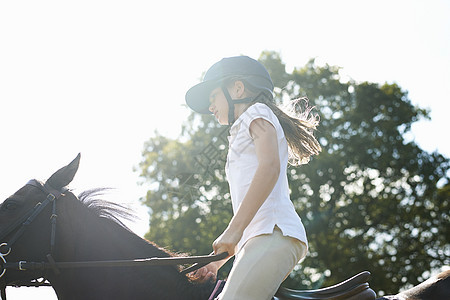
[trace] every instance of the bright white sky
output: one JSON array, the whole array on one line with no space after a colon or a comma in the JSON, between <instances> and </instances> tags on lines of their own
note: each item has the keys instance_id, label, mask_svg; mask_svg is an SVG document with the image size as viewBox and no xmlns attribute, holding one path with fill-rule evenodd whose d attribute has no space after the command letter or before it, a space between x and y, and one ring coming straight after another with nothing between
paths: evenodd
<instances>
[{"instance_id":1,"label":"bright white sky","mask_svg":"<svg viewBox=\"0 0 450 300\"><path fill-rule=\"evenodd\" d=\"M295 67L302 67L311 57L320 62L343 67L343 73L358 81L396 82L407 91L414 104L431 109L432 121L422 121L413 127L413 137L420 146L429 151L437 150L449 157L448 120L450 81L450 2L445 0L413 1L336 1L332 0L316 1L245 1L239 0L217 1L149 1L121 0L25 1L1 1L0 10L0 199L4 199L32 178L45 179L81 152L82 158L78 174L71 186L77 190L104 186L118 188L113 197L138 209L142 220L131 227L141 236L147 231L147 211L137 204L146 191L137 185L139 178L132 168L139 163L144 142L156 131L176 138L189 111L184 105L184 93L192 85L198 82L201 75L210 65L223 57L244 54L257 58L263 50L279 51L290 72ZM9 299L56 299L48 289L8 288Z\"/></svg>"}]
</instances>

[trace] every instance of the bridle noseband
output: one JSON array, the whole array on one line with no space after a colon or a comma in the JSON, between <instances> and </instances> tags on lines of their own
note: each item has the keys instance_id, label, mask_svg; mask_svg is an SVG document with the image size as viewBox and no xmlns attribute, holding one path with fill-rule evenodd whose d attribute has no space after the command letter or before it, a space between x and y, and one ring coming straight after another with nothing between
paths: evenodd
<instances>
[{"instance_id":1,"label":"bridle noseband","mask_svg":"<svg viewBox=\"0 0 450 300\"><path fill-rule=\"evenodd\" d=\"M55 251L56 229L57 211L56 206L56 202L69 188L64 187L59 190L54 188L48 184L43 184L37 180L33 179L26 184L37 188L47 195L44 201L38 203L27 213L21 218L12 224L0 234L0 262L1 266L0 273L0 278L2 278L6 272L8 264L5 257L11 253L12 247L16 242L24 233L29 226L48 205L52 203L52 214L50 218L51 222L50 253L46 256L50 263L54 262L53 257ZM0 284L2 300L6 298L5 290L6 286L4 278ZM18 264L18 269L22 271L26 269L22 267L24 261L20 261ZM2 241L14 232L15 232L7 243Z\"/></svg>"}]
</instances>

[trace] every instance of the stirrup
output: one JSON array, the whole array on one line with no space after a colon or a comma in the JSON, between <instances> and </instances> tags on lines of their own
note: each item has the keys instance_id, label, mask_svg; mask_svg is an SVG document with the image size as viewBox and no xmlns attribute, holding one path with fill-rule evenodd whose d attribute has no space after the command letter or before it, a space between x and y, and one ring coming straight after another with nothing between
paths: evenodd
<instances>
[{"instance_id":1,"label":"stirrup","mask_svg":"<svg viewBox=\"0 0 450 300\"><path fill-rule=\"evenodd\" d=\"M370 277L370 272L364 271L342 282L332 286L320 289L312 290L296 290L280 287L275 296L274 300L372 300L376 298L375 292L369 287L368 280Z\"/></svg>"}]
</instances>

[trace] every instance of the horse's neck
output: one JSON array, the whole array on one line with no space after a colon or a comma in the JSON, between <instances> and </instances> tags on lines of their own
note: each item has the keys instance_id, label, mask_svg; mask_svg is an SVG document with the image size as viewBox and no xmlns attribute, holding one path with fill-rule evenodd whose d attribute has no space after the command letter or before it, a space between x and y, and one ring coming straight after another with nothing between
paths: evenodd
<instances>
[{"instance_id":1,"label":"horse's neck","mask_svg":"<svg viewBox=\"0 0 450 300\"><path fill-rule=\"evenodd\" d=\"M195 285L188 281L185 276L180 274L175 266L155 267L108 268L96 269L90 268L62 271L60 276L50 275L49 279L60 299L157 299L201 299L196 294L204 294L206 300L208 292L213 288L209 285ZM168 257L167 253L118 225L112 221L86 218L68 226L73 232L67 231L62 233L66 242L64 246L57 254L58 260L69 261L85 261L130 259L152 257ZM190 298L189 294L195 295Z\"/></svg>"},{"instance_id":2,"label":"horse's neck","mask_svg":"<svg viewBox=\"0 0 450 300\"><path fill-rule=\"evenodd\" d=\"M76 249L76 259L84 258L105 260L105 257L109 257L109 259L123 259L149 257L165 257L170 256L162 250L144 240L135 234L112 221L108 220L101 220L98 223L85 229L84 234L80 235L78 241L75 242L83 247L77 246Z\"/></svg>"},{"instance_id":3,"label":"horse's neck","mask_svg":"<svg viewBox=\"0 0 450 300\"><path fill-rule=\"evenodd\" d=\"M58 224L58 229L59 235L57 239L58 245L61 249L58 254L63 260L86 260L125 259L129 257L135 258L145 256L169 256L161 250L148 243L137 235L126 229L114 221L104 218L100 218L94 213L88 209L76 199L68 199L61 208L61 212L62 216L58 219L65 221Z\"/></svg>"}]
</instances>

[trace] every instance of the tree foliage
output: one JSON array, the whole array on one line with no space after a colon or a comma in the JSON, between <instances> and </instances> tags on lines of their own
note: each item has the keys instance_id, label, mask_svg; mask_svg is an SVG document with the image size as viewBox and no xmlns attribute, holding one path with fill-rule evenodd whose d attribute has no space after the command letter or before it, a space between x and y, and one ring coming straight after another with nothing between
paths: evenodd
<instances>
[{"instance_id":1,"label":"tree foliage","mask_svg":"<svg viewBox=\"0 0 450 300\"><path fill-rule=\"evenodd\" d=\"M276 87L276 101L280 102L306 95L318 111L321 121L317 135L324 151L307 165L288 169L292 200L307 229L311 252L286 281L285 285L294 288L315 288L336 283L362 270L368 270L372 273L371 288L393 294L407 284L416 284L430 275L426 271L450 264L450 245L448 239L450 185L447 176L450 161L438 153L428 153L405 137L414 122L428 116L428 112L412 105L406 92L396 84L359 83L341 78L338 66L317 66L312 59L304 66L288 74L279 55L274 52L263 52L259 60L268 68ZM226 227L231 217L231 201L224 170L227 147L227 129L219 126L212 117L192 114L183 126L182 136L173 140L157 134L146 143L140 168L142 176L151 186L143 202L150 207L150 230L145 237L165 247L193 254L203 254L211 252L211 243Z\"/></svg>"}]
</instances>

